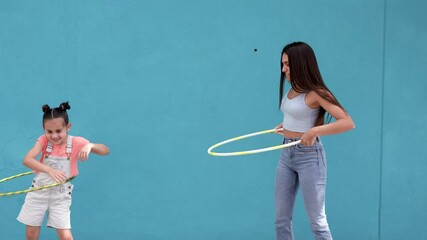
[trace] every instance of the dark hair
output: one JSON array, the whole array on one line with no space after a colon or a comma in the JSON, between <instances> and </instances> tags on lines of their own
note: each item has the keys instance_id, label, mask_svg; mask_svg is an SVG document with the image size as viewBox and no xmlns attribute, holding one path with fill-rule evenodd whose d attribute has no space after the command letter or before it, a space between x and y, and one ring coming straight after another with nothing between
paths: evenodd
<instances>
[{"instance_id":1,"label":"dark hair","mask_svg":"<svg viewBox=\"0 0 427 240\"><path fill-rule=\"evenodd\" d=\"M320 73L317 61L313 49L307 44L303 42L294 42L285 46L282 51L280 63L281 63L280 92L280 98L279 107L282 102L284 91L284 85L285 73L282 71L283 67L282 56L286 53L288 57L290 73L290 83L292 88L299 93L307 93L310 91L315 91L320 96L329 102L339 107L345 111L345 110L325 84ZM326 111L324 108L320 107L318 116L315 122L315 126L323 125ZM328 114L327 120L329 123L332 117Z\"/></svg>"},{"instance_id":2,"label":"dark hair","mask_svg":"<svg viewBox=\"0 0 427 240\"><path fill-rule=\"evenodd\" d=\"M71 108L68 102L62 102L59 107L55 108L50 108L49 105L46 104L42 106L42 111L44 112L43 117L43 127L46 120L57 118L61 118L65 121L64 122L66 126L69 122L67 111L68 110Z\"/></svg>"}]
</instances>

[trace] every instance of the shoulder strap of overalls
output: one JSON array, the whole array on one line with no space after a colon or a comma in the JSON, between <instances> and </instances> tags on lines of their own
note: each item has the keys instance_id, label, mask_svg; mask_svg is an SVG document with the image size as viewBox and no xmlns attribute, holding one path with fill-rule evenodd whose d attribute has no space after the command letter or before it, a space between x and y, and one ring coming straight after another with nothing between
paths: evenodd
<instances>
[{"instance_id":1,"label":"shoulder strap of overalls","mask_svg":"<svg viewBox=\"0 0 427 240\"><path fill-rule=\"evenodd\" d=\"M70 159L72 150L72 138L74 137L69 135L67 139L66 150L66 154L68 159ZM48 146L47 144L45 158L47 158L52 152L53 146L51 142L49 140L48 142Z\"/></svg>"},{"instance_id":2,"label":"shoulder strap of overalls","mask_svg":"<svg viewBox=\"0 0 427 240\"><path fill-rule=\"evenodd\" d=\"M67 158L70 160L71 155L72 151L72 138L74 137L69 135L67 140L66 151Z\"/></svg>"}]
</instances>

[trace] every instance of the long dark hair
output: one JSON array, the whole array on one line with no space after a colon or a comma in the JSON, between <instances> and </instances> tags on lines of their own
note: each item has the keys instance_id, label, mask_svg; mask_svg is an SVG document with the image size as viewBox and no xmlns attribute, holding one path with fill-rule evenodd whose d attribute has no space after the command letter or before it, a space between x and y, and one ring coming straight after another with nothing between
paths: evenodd
<instances>
[{"instance_id":1,"label":"long dark hair","mask_svg":"<svg viewBox=\"0 0 427 240\"><path fill-rule=\"evenodd\" d=\"M315 91L320 96L329 102L339 107L345 111L345 110L325 84L322 78L313 49L307 44L303 42L294 42L285 46L282 51L280 64L281 62L280 92L279 107L281 105L284 93L284 89L285 73L282 71L283 67L282 56L286 53L288 57L290 73L290 83L292 88L299 93L307 93L310 91ZM315 122L315 126L324 125L326 111L324 108L320 107L318 116ZM328 113L327 122L330 122L332 117Z\"/></svg>"},{"instance_id":2,"label":"long dark hair","mask_svg":"<svg viewBox=\"0 0 427 240\"><path fill-rule=\"evenodd\" d=\"M69 122L67 111L68 110L71 108L68 102L62 102L59 107L55 108L51 108L50 106L46 104L42 106L42 110L44 114L43 113L43 118L42 123L43 121L43 127L46 120L52 119L55 118L61 118L65 121L64 122L66 126Z\"/></svg>"}]
</instances>

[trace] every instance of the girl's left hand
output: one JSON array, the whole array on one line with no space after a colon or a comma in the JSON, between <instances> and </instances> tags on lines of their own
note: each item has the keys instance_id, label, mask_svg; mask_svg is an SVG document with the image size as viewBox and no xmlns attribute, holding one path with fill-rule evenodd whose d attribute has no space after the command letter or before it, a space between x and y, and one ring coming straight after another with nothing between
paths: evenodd
<instances>
[{"instance_id":1,"label":"girl's left hand","mask_svg":"<svg viewBox=\"0 0 427 240\"><path fill-rule=\"evenodd\" d=\"M306 146L310 146L314 145L315 141L316 141L317 135L315 134L313 129L311 129L305 133L301 138L301 144L305 145Z\"/></svg>"},{"instance_id":2,"label":"girl's left hand","mask_svg":"<svg viewBox=\"0 0 427 240\"><path fill-rule=\"evenodd\" d=\"M79 155L78 155L80 160L87 160L92 149L93 145L92 143L87 143L89 144L84 145L81 149L79 153Z\"/></svg>"}]
</instances>

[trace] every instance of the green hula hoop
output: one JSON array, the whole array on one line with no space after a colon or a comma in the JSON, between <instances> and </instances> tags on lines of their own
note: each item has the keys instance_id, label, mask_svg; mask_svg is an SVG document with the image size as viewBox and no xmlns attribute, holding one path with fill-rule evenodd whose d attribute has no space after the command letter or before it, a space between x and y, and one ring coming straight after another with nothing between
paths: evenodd
<instances>
[{"instance_id":1,"label":"green hula hoop","mask_svg":"<svg viewBox=\"0 0 427 240\"><path fill-rule=\"evenodd\" d=\"M32 192L40 190L47 189L52 187L61 185L70 181L75 177L71 177L73 178L69 178L63 183L57 183L49 184L44 186L29 188L31 189L22 190L11 192L0 193L0 197L6 196L10 196L17 195L25 193ZM34 173L31 170L30 172L26 172L8 177L1 179L0 178L0 183L7 181L24 176L29 175Z\"/></svg>"},{"instance_id":2,"label":"green hula hoop","mask_svg":"<svg viewBox=\"0 0 427 240\"><path fill-rule=\"evenodd\" d=\"M278 130L282 130L282 128L278 129L273 129L261 131L253 133L240 136L223 141L212 146L207 150L208 154L215 156L235 156L251 154L259 153L269 151L275 150L292 146L297 144L301 142L299 140L285 144L269 147L258 149L246 151L228 152L227 153L213 152L214 149L225 144L236 141L264 134L272 133Z\"/></svg>"}]
</instances>

